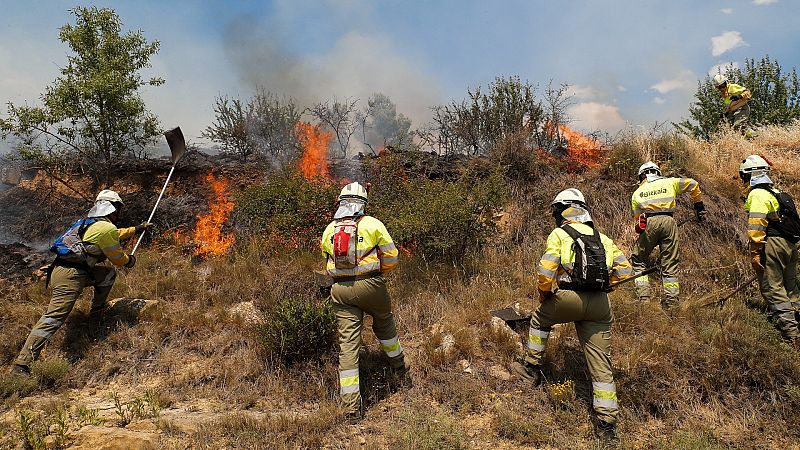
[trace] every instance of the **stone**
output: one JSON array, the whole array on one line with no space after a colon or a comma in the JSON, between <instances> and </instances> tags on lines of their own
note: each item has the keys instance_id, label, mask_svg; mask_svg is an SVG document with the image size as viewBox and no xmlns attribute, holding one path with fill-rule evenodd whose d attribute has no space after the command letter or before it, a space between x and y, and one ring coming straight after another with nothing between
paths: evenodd
<instances>
[{"instance_id":1,"label":"stone","mask_svg":"<svg viewBox=\"0 0 800 450\"><path fill-rule=\"evenodd\" d=\"M499 379L503 381L510 381L512 377L510 373L506 369L499 365L494 365L489 367L488 374L493 377Z\"/></svg>"},{"instance_id":2,"label":"stone","mask_svg":"<svg viewBox=\"0 0 800 450\"><path fill-rule=\"evenodd\" d=\"M455 349L455 339L453 335L449 334L444 334L442 338L441 344L436 348L435 352L447 357L451 356Z\"/></svg>"},{"instance_id":3,"label":"stone","mask_svg":"<svg viewBox=\"0 0 800 450\"><path fill-rule=\"evenodd\" d=\"M132 431L127 429L98 426L85 426L76 432L74 436L74 444L70 449L77 450L149 450L157 448L159 437L158 433Z\"/></svg>"},{"instance_id":4,"label":"stone","mask_svg":"<svg viewBox=\"0 0 800 450\"><path fill-rule=\"evenodd\" d=\"M257 308L253 302L248 301L235 304L228 311L231 316L239 318L247 325L259 325L264 323L265 319L263 313Z\"/></svg>"},{"instance_id":5,"label":"stone","mask_svg":"<svg viewBox=\"0 0 800 450\"><path fill-rule=\"evenodd\" d=\"M458 361L458 365L461 370L465 373L471 374L473 373L473 369L471 367L470 362L465 359L463 359Z\"/></svg>"},{"instance_id":6,"label":"stone","mask_svg":"<svg viewBox=\"0 0 800 450\"><path fill-rule=\"evenodd\" d=\"M124 297L114 299L108 302L108 308L106 312L107 316L137 317L155 309L159 304L159 300L150 300L138 298L133 298Z\"/></svg>"}]
</instances>

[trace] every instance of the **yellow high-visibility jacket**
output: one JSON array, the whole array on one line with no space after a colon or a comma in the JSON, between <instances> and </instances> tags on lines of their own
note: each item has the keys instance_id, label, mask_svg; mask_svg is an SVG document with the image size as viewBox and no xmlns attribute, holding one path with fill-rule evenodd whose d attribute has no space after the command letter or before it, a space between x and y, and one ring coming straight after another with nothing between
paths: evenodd
<instances>
[{"instance_id":1,"label":"yellow high-visibility jacket","mask_svg":"<svg viewBox=\"0 0 800 450\"><path fill-rule=\"evenodd\" d=\"M358 265L352 269L337 269L333 257L333 240L336 221L331 222L324 231L321 242L321 248L326 260L326 269L329 275L335 279L343 277L360 276L372 274L385 273L395 268L398 264L399 252L385 226L380 220L370 216L363 216L358 222L357 235L358 233L357 252Z\"/></svg>"},{"instance_id":2,"label":"yellow high-visibility jacket","mask_svg":"<svg viewBox=\"0 0 800 450\"><path fill-rule=\"evenodd\" d=\"M735 95L741 95L745 101L740 104L736 109L744 105L752 96L751 92L746 87L736 84L732 83L728 83L726 91L723 94L723 100L726 106L730 109L732 101L731 97Z\"/></svg>"},{"instance_id":3,"label":"yellow high-visibility jacket","mask_svg":"<svg viewBox=\"0 0 800 450\"><path fill-rule=\"evenodd\" d=\"M693 202L696 203L702 201L702 194L698 182L691 178L660 178L650 182L643 180L632 196L631 203L634 218L638 217L641 213L673 213L676 209L677 204L676 200L678 196L688 192Z\"/></svg>"},{"instance_id":4,"label":"yellow high-visibility jacket","mask_svg":"<svg viewBox=\"0 0 800 450\"><path fill-rule=\"evenodd\" d=\"M559 283L570 283L572 279L570 273L574 267L575 257L573 246L574 240L560 227L552 231L547 240L547 248L540 261L538 271L538 284L539 290L547 292L555 292ZM609 269L610 282L615 282L633 275L632 266L625 256L612 240L600 232L601 242L605 250L606 264ZM582 234L587 235L593 234L593 230L588 224L572 221L565 222Z\"/></svg>"},{"instance_id":5,"label":"yellow high-visibility jacket","mask_svg":"<svg viewBox=\"0 0 800 450\"><path fill-rule=\"evenodd\" d=\"M123 266L129 262L129 256L122 250L120 241L128 239L135 235L135 227L123 228L118 229L112 222L106 219L101 219L88 227L85 232L82 240L90 257L99 262L103 261L107 257L115 266Z\"/></svg>"},{"instance_id":6,"label":"yellow high-visibility jacket","mask_svg":"<svg viewBox=\"0 0 800 450\"><path fill-rule=\"evenodd\" d=\"M766 239L768 225L770 220L780 220L780 209L778 200L769 192L763 189L754 189L751 187L744 205L745 211L749 213L748 222L748 236L751 246L759 246L764 244ZM772 187L775 192L779 192L776 188Z\"/></svg>"}]
</instances>

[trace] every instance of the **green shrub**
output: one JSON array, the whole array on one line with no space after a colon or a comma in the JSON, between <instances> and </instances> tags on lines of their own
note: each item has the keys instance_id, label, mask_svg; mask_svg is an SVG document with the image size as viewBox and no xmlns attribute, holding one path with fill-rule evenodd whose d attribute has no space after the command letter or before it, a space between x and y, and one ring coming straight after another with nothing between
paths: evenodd
<instances>
[{"instance_id":1,"label":"green shrub","mask_svg":"<svg viewBox=\"0 0 800 450\"><path fill-rule=\"evenodd\" d=\"M38 383L44 387L50 387L54 385L66 375L70 368L69 362L62 358L54 358L50 359L37 361L31 364L31 374L40 382Z\"/></svg>"},{"instance_id":2,"label":"green shrub","mask_svg":"<svg viewBox=\"0 0 800 450\"><path fill-rule=\"evenodd\" d=\"M30 377L25 377L17 375L7 374L0 374L0 399L9 397L15 394L22 396L26 396L35 390L37 386L36 380Z\"/></svg>"},{"instance_id":3,"label":"green shrub","mask_svg":"<svg viewBox=\"0 0 800 450\"><path fill-rule=\"evenodd\" d=\"M287 298L274 306L266 315L264 324L259 326L257 331L266 351L274 358L286 365L290 365L295 362L312 359L330 351L334 347L336 334L335 319L330 304L313 300L294 298Z\"/></svg>"},{"instance_id":4,"label":"green shrub","mask_svg":"<svg viewBox=\"0 0 800 450\"><path fill-rule=\"evenodd\" d=\"M275 238L275 244L287 247L318 249L319 240L332 215L339 189L335 185L317 181L309 181L298 175L273 175L265 183L248 186L237 198L237 221L244 224L247 231Z\"/></svg>"}]
</instances>

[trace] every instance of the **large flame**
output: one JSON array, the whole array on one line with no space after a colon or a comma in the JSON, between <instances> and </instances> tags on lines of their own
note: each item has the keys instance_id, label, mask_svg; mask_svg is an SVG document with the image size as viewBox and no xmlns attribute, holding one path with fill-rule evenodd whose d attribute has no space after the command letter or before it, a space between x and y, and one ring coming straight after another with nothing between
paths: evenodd
<instances>
[{"instance_id":1,"label":"large flame","mask_svg":"<svg viewBox=\"0 0 800 450\"><path fill-rule=\"evenodd\" d=\"M601 143L596 140L570 128L562 124L558 126L560 132L567 140L567 152L569 157L588 168L596 168L600 166L605 150Z\"/></svg>"},{"instance_id":2,"label":"large flame","mask_svg":"<svg viewBox=\"0 0 800 450\"><path fill-rule=\"evenodd\" d=\"M210 172L205 178L206 182L210 184L214 195L209 198L210 213L199 215L193 236L194 242L198 245L194 255L203 256L214 256L226 253L235 242L235 237L231 234L222 234L222 227L227 221L235 205L227 193L229 183L223 179L218 179Z\"/></svg>"},{"instance_id":3,"label":"large flame","mask_svg":"<svg viewBox=\"0 0 800 450\"><path fill-rule=\"evenodd\" d=\"M330 171L328 161L328 146L334 134L324 131L320 127L304 122L299 122L296 126L296 132L302 146L303 150L299 163L299 168L304 177L309 180L317 178L330 179Z\"/></svg>"}]
</instances>

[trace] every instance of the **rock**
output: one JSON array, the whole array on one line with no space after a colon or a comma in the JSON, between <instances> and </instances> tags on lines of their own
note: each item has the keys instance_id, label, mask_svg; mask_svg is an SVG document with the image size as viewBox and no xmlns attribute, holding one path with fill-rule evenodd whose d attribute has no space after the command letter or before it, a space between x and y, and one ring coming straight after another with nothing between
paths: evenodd
<instances>
[{"instance_id":1,"label":"rock","mask_svg":"<svg viewBox=\"0 0 800 450\"><path fill-rule=\"evenodd\" d=\"M265 320L262 312L255 306L253 302L248 301L236 304L231 307L228 312L232 317L236 317L242 320L246 325L258 325L263 324Z\"/></svg>"},{"instance_id":2,"label":"rock","mask_svg":"<svg viewBox=\"0 0 800 450\"><path fill-rule=\"evenodd\" d=\"M507 381L511 380L512 376L506 369L499 365L494 365L489 367L488 374L493 377L499 379L503 381Z\"/></svg>"},{"instance_id":3,"label":"rock","mask_svg":"<svg viewBox=\"0 0 800 450\"><path fill-rule=\"evenodd\" d=\"M358 440L360 445L366 445L366 440L363 436L359 436Z\"/></svg>"},{"instance_id":4,"label":"rock","mask_svg":"<svg viewBox=\"0 0 800 450\"><path fill-rule=\"evenodd\" d=\"M436 348L435 352L440 354L446 357L448 357L452 355L455 349L455 338L450 334L444 334L442 338L441 344Z\"/></svg>"},{"instance_id":5,"label":"rock","mask_svg":"<svg viewBox=\"0 0 800 450\"><path fill-rule=\"evenodd\" d=\"M98 426L85 426L75 433L75 437L73 450L148 450L157 448L159 436L157 433L132 431L120 428L113 428Z\"/></svg>"},{"instance_id":6,"label":"rock","mask_svg":"<svg viewBox=\"0 0 800 450\"><path fill-rule=\"evenodd\" d=\"M511 342L515 343L515 353L518 357L524 355L524 348L518 334L503 320L497 317L492 317L490 324L492 332L499 336L503 337Z\"/></svg>"},{"instance_id":7,"label":"rock","mask_svg":"<svg viewBox=\"0 0 800 450\"><path fill-rule=\"evenodd\" d=\"M472 374L473 370L470 365L470 362L465 359L463 359L458 361L458 365L463 372L465 373Z\"/></svg>"},{"instance_id":8,"label":"rock","mask_svg":"<svg viewBox=\"0 0 800 450\"><path fill-rule=\"evenodd\" d=\"M118 316L134 318L153 310L158 306L159 302L158 300L151 300L123 297L114 299L108 302L108 307L106 315L111 316Z\"/></svg>"}]
</instances>

